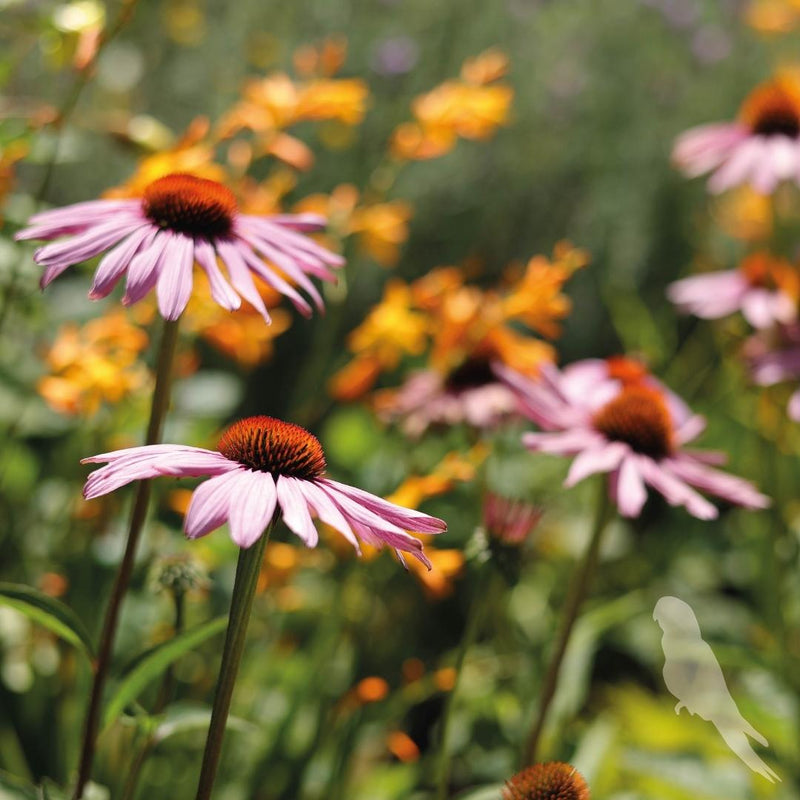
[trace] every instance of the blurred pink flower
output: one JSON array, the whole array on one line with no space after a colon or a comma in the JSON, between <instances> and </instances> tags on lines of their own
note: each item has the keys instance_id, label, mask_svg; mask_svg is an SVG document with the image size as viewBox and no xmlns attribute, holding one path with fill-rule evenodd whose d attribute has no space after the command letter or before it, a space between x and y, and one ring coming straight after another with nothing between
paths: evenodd
<instances>
[{"instance_id":1,"label":"blurred pink flower","mask_svg":"<svg viewBox=\"0 0 800 800\"><path fill-rule=\"evenodd\" d=\"M713 172L708 183L709 192L719 193L738 185L748 183L757 191L766 194L772 193L782 180L800 181L800 88L792 76L782 75L753 89L743 104L737 121L704 125L687 131L677 138L673 152L673 159L678 167L691 177Z\"/></svg>"},{"instance_id":2,"label":"blurred pink flower","mask_svg":"<svg viewBox=\"0 0 800 800\"><path fill-rule=\"evenodd\" d=\"M466 424L479 429L491 429L517 411L517 403L513 393L503 383L498 380L487 363L467 361L465 365L450 376L444 376L433 370L422 370L414 373L396 390L386 390L379 395L378 406L379 415L388 420L400 420L404 431L411 436L421 435L432 425L452 426Z\"/></svg>"},{"instance_id":3,"label":"blurred pink flower","mask_svg":"<svg viewBox=\"0 0 800 800\"><path fill-rule=\"evenodd\" d=\"M743 354L752 380L758 385L769 386L788 381L797 381L800 377L800 324L780 326L774 331L756 333L747 340L743 349ZM800 423L800 388L790 396L787 408L788 417Z\"/></svg>"},{"instance_id":4,"label":"blurred pink flower","mask_svg":"<svg viewBox=\"0 0 800 800\"><path fill-rule=\"evenodd\" d=\"M755 328L765 328L777 323L788 323L797 317L797 304L790 295L779 289L771 289L753 282L743 270L737 269L689 277L673 283L668 290L668 298L683 311L705 319L721 318L740 311L748 322Z\"/></svg>"},{"instance_id":5,"label":"blurred pink flower","mask_svg":"<svg viewBox=\"0 0 800 800\"><path fill-rule=\"evenodd\" d=\"M508 498L489 491L484 499L483 514L483 520L485 528L489 536L507 545L516 546L522 545L533 530L537 527L544 513L544 509L521 500Z\"/></svg>"},{"instance_id":6,"label":"blurred pink flower","mask_svg":"<svg viewBox=\"0 0 800 800\"><path fill-rule=\"evenodd\" d=\"M338 531L360 552L359 540L376 547L387 545L394 548L402 563L404 551L431 568L421 542L406 531L434 534L447 530L442 520L396 505L364 491L324 477L325 457L319 441L302 427L265 416L245 418L231 426L221 437L218 451L179 445L154 445L130 448L86 458L82 462L106 464L88 476L84 490L85 499L92 499L109 493L131 482L160 476L183 477L213 476L194 490L184 521L185 535L191 539L199 538L228 522L231 537L240 547L247 548L260 538L275 513L281 513L284 523L310 547L315 547L319 539L311 514Z\"/></svg>"},{"instance_id":7,"label":"blurred pink flower","mask_svg":"<svg viewBox=\"0 0 800 800\"><path fill-rule=\"evenodd\" d=\"M646 484L656 490L672 505L683 505L693 515L702 519L714 519L718 514L717 508L697 492L695 487L746 508L765 508L770 501L746 481L711 468L711 464L724 463L724 454L684 450L684 445L697 437L705 428L705 420L689 410L685 403L646 373L640 380L614 378L603 374L603 361L591 360L577 363L563 372L549 365L543 365L539 381L532 381L507 368L497 367L498 373L518 395L522 409L545 432L524 434L523 442L530 450L575 457L564 485L570 487L592 474L609 473L609 494L623 516L635 517L640 514L647 497Z\"/></svg>"},{"instance_id":8,"label":"blurred pink flower","mask_svg":"<svg viewBox=\"0 0 800 800\"><path fill-rule=\"evenodd\" d=\"M147 186L141 199L93 200L35 214L31 219L32 226L17 233L15 239L52 239L69 236L66 240L41 247L35 253L34 260L45 268L40 284L44 288L69 267L110 250L99 263L89 295L92 300L106 297L127 273L123 305L135 304L155 288L160 312L165 319L176 320L185 309L192 291L194 262L207 274L214 301L227 310L237 309L244 297L269 323L269 315L253 279L253 274L291 301L302 314L311 315L311 307L291 283L299 285L321 310L323 301L308 275L331 281L335 278L329 267L341 265L344 261L301 233L324 228L325 219L312 214L257 216L240 214L233 192L218 182L178 172L158 179ZM230 284L218 266L218 257L227 267Z\"/></svg>"}]
</instances>

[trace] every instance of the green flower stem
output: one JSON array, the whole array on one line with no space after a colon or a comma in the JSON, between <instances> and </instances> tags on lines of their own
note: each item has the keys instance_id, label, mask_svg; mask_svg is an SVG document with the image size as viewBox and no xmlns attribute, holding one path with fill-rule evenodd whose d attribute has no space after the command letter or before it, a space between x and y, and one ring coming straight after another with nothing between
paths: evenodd
<instances>
[{"instance_id":1,"label":"green flower stem","mask_svg":"<svg viewBox=\"0 0 800 800\"><path fill-rule=\"evenodd\" d=\"M599 482L599 491L595 519L588 547L570 584L563 609L559 633L541 686L538 711L524 751L522 766L535 763L541 737L545 724L548 711L556 691L560 668L581 606L586 596L598 562L602 535L610 518L611 508L608 498L605 479Z\"/></svg>"},{"instance_id":2,"label":"green flower stem","mask_svg":"<svg viewBox=\"0 0 800 800\"><path fill-rule=\"evenodd\" d=\"M77 780L73 800L80 800L91 773L96 747L103 692L109 669L122 601L127 591L133 569L136 551L146 516L150 495L150 481L139 481L131 514L126 548L113 587L102 629L88 707L84 723L83 740ZM178 335L178 321L165 321L161 339L156 370L155 385L145 443L149 445L160 443L165 418L168 410L173 364Z\"/></svg>"},{"instance_id":3,"label":"green flower stem","mask_svg":"<svg viewBox=\"0 0 800 800\"><path fill-rule=\"evenodd\" d=\"M274 517L265 532L251 548L240 550L232 596L229 618L217 686L199 781L196 800L210 800L219 763L224 735L234 687L244 647L247 629L265 549L276 520Z\"/></svg>"},{"instance_id":4,"label":"green flower stem","mask_svg":"<svg viewBox=\"0 0 800 800\"><path fill-rule=\"evenodd\" d=\"M451 761L449 749L452 725L453 711L467 653L475 642L483 612L487 605L486 599L487 589L492 570L491 561L479 566L479 572L474 584L474 591L454 667L455 677L453 686L446 699L442 721L442 730L435 773L436 800L445 800L448 794Z\"/></svg>"}]
</instances>

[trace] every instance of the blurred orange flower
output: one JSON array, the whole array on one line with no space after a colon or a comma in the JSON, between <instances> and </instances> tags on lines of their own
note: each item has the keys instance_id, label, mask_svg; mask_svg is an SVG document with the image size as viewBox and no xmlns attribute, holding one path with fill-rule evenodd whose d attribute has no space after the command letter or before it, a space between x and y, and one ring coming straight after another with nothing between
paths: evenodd
<instances>
[{"instance_id":1,"label":"blurred orange flower","mask_svg":"<svg viewBox=\"0 0 800 800\"><path fill-rule=\"evenodd\" d=\"M800 0L752 0L746 11L745 18L751 27L763 34L780 34L788 32L795 28L800 18Z\"/></svg>"},{"instance_id":2,"label":"blurred orange flower","mask_svg":"<svg viewBox=\"0 0 800 800\"><path fill-rule=\"evenodd\" d=\"M450 151L460 139L484 140L492 137L500 126L507 124L514 93L512 88L503 84L489 84L504 77L508 64L508 58L499 50L492 50L464 63L460 79L446 81L429 92L416 98L412 104L413 121L404 123L397 128L392 139L392 152L397 158L418 160L438 157Z\"/></svg>"},{"instance_id":3,"label":"blurred orange flower","mask_svg":"<svg viewBox=\"0 0 800 800\"><path fill-rule=\"evenodd\" d=\"M93 416L103 403L116 403L146 387L150 380L150 373L138 359L148 343L148 337L140 328L131 323L123 309L115 310L82 326L72 323L62 326L45 357L50 373L39 380L37 387L40 394L51 407L63 414Z\"/></svg>"}]
</instances>

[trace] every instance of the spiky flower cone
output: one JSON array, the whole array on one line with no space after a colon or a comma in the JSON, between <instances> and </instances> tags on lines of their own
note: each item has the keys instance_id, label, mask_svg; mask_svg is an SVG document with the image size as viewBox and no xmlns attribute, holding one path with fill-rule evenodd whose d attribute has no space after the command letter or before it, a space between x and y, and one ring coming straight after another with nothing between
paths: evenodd
<instances>
[{"instance_id":1,"label":"spiky flower cone","mask_svg":"<svg viewBox=\"0 0 800 800\"><path fill-rule=\"evenodd\" d=\"M504 800L589 800L590 796L589 788L581 775L571 765L560 762L537 763L522 770L507 781L503 796Z\"/></svg>"}]
</instances>

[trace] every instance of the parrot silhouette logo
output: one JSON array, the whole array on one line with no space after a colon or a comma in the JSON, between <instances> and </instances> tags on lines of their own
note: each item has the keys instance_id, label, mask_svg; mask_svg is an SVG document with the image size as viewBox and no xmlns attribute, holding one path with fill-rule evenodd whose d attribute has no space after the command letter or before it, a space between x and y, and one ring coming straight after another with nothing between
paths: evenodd
<instances>
[{"instance_id":1,"label":"parrot silhouette logo","mask_svg":"<svg viewBox=\"0 0 800 800\"><path fill-rule=\"evenodd\" d=\"M692 608L685 602L674 596L663 596L655 605L653 616L663 631L662 646L665 657L663 676L667 689L679 700L674 709L678 715L683 708L713 724L730 749L752 770L773 783L782 780L754 751L747 736L751 737L766 747L768 742L741 714L727 687L722 670L710 646L703 640L700 627Z\"/></svg>"}]
</instances>

